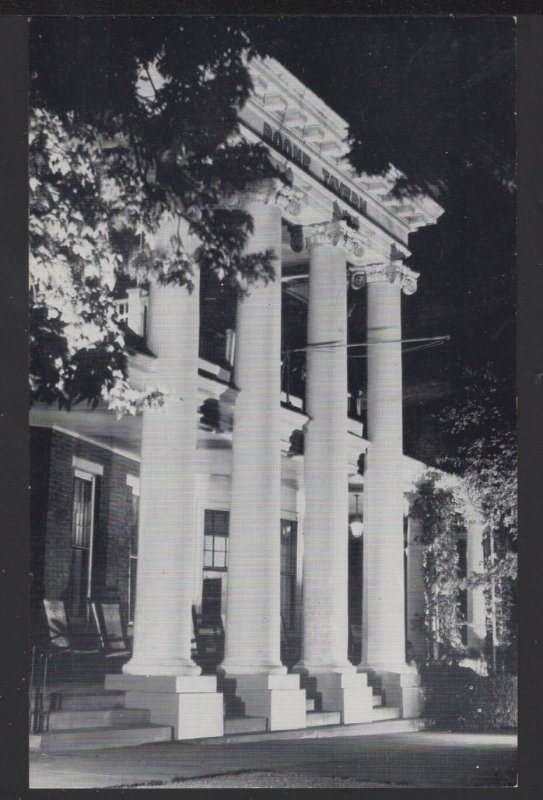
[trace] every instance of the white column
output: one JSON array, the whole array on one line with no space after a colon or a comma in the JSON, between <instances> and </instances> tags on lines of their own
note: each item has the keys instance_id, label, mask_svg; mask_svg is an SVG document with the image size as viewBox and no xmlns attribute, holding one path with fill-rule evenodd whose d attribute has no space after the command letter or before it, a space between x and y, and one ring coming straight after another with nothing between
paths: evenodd
<instances>
[{"instance_id":1,"label":"white column","mask_svg":"<svg viewBox=\"0 0 543 800\"><path fill-rule=\"evenodd\" d=\"M270 248L278 255L274 265L277 277L266 285L260 282L250 287L249 294L241 297L238 303L234 381L240 391L234 413L232 479L229 543L229 568L224 670L229 674L284 673L280 658L280 374L281 352L281 212L278 206L252 200L244 206L254 219L254 231L246 253L262 252Z\"/></svg>"},{"instance_id":2,"label":"white column","mask_svg":"<svg viewBox=\"0 0 543 800\"><path fill-rule=\"evenodd\" d=\"M486 635L486 607L483 586L467 589L467 611L468 633L467 642L469 648L474 648L483 655ZM480 574L484 572L483 534L485 525L481 517L474 515L467 519L467 572L468 578L475 572Z\"/></svg>"},{"instance_id":3,"label":"white column","mask_svg":"<svg viewBox=\"0 0 543 800\"><path fill-rule=\"evenodd\" d=\"M404 704L406 681L401 676L410 674L405 658L404 595L405 591L403 522L404 504L402 473L403 449L403 430L401 292L412 293L416 290L416 274L395 259L389 262L354 268L353 288L368 285L367 321L368 381L367 423L369 440L364 473L364 536L362 658L359 671L375 671L387 677L387 697L402 705L403 716L411 716L411 702Z\"/></svg>"},{"instance_id":4,"label":"white column","mask_svg":"<svg viewBox=\"0 0 543 800\"><path fill-rule=\"evenodd\" d=\"M227 603L225 633L225 657L220 669L227 675L236 678L236 691L245 703L247 715L267 715L270 729L303 727L305 723L305 701L296 676L288 676L280 658L280 516L281 486L280 413L281 328L281 209L274 203L275 190L266 183L261 193L245 196L243 205L253 219L254 231L245 251L249 254L272 249L275 254L275 280L251 285L247 294L239 299L237 313L234 382L239 390L234 413Z\"/></svg>"},{"instance_id":5,"label":"white column","mask_svg":"<svg viewBox=\"0 0 543 800\"><path fill-rule=\"evenodd\" d=\"M150 285L148 344L156 359L153 379L155 384L167 393L163 407L144 409L143 416L140 478L139 554L133 654L120 675L107 675L106 688L125 690L126 707L141 707L150 709L152 722L171 725L176 739L183 739L223 735L222 695L216 692L216 677L200 676L200 669L191 659L191 606L194 588L195 543L198 527L197 521L196 462L199 307L198 274L192 294L185 287Z\"/></svg>"},{"instance_id":6,"label":"white column","mask_svg":"<svg viewBox=\"0 0 543 800\"><path fill-rule=\"evenodd\" d=\"M348 459L347 436L347 288L346 251L337 239L337 224L331 223L326 226L315 226L306 233L310 251L307 354L306 359L306 409L309 419L305 427L304 450L304 483L306 499L304 526L304 629L302 659L299 666L313 674L320 672L350 672L354 670L347 657L348 649Z\"/></svg>"},{"instance_id":7,"label":"white column","mask_svg":"<svg viewBox=\"0 0 543 800\"><path fill-rule=\"evenodd\" d=\"M348 659L348 479L347 388L347 250L355 241L343 223L330 223L326 225L316 225L307 230L306 239L310 249L307 352L306 361L306 409L309 419L305 426L304 451L304 482L306 501L304 525L303 598L303 634L302 657L295 670L317 677L317 690L321 693L323 710L339 710L343 723L370 721L372 713L372 693L365 676L359 675Z\"/></svg>"},{"instance_id":8,"label":"white column","mask_svg":"<svg viewBox=\"0 0 543 800\"><path fill-rule=\"evenodd\" d=\"M164 407L144 409L141 447L139 553L133 657L124 668L125 673L144 675L193 675L201 672L190 657L191 623L194 565L194 542L197 528L196 487L197 379L198 361L199 299L198 286L191 294L183 287L160 286L153 282L150 291L148 326L148 346L157 358L152 382L167 392Z\"/></svg>"}]
</instances>

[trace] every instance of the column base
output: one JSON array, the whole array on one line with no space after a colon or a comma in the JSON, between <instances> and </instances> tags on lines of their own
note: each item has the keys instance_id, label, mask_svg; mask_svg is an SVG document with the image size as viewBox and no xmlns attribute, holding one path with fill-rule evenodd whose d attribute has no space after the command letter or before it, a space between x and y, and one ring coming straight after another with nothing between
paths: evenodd
<instances>
[{"instance_id":1,"label":"column base","mask_svg":"<svg viewBox=\"0 0 543 800\"><path fill-rule=\"evenodd\" d=\"M122 670L123 674L141 676L197 676L201 674L201 668L193 661L166 661L162 663L155 661L148 664L130 660L123 666Z\"/></svg>"},{"instance_id":2,"label":"column base","mask_svg":"<svg viewBox=\"0 0 543 800\"><path fill-rule=\"evenodd\" d=\"M149 708L152 723L173 726L173 739L178 740L224 736L223 694L217 691L216 676L164 676L119 674L121 675L106 675L105 688L125 691L125 705L129 708Z\"/></svg>"},{"instance_id":3,"label":"column base","mask_svg":"<svg viewBox=\"0 0 543 800\"><path fill-rule=\"evenodd\" d=\"M406 664L397 670L359 665L358 670L359 674L364 673L378 676L381 680L386 700L386 705L399 707L402 719L418 718L422 715L423 697L419 673L415 668Z\"/></svg>"},{"instance_id":4,"label":"column base","mask_svg":"<svg viewBox=\"0 0 543 800\"><path fill-rule=\"evenodd\" d=\"M300 689L298 676L290 674L271 674L259 673L255 674L235 673L228 671L227 676L236 680L236 695L240 697L245 705L246 716L265 716L268 721L268 730L288 730L306 728L306 695L304 690Z\"/></svg>"},{"instance_id":5,"label":"column base","mask_svg":"<svg viewBox=\"0 0 543 800\"><path fill-rule=\"evenodd\" d=\"M235 677L239 675L287 675L287 667L283 665L255 665L239 664L225 661L217 667L217 673L229 677Z\"/></svg>"}]
</instances>

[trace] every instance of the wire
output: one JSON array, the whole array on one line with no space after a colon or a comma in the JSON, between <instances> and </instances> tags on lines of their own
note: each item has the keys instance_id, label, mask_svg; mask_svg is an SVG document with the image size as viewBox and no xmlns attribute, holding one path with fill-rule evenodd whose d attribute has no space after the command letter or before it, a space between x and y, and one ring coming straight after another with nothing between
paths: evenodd
<instances>
[{"instance_id":1,"label":"wire","mask_svg":"<svg viewBox=\"0 0 543 800\"><path fill-rule=\"evenodd\" d=\"M381 344L402 343L429 343L442 344L446 341L450 340L450 335L444 335L446 336L426 337L378 341L374 342L369 342L349 343L333 341L334 340L314 343L310 343L304 347L290 349L284 351L291 353L306 351L311 348L328 349L343 347L349 349L355 347L367 347Z\"/></svg>"},{"instance_id":2,"label":"wire","mask_svg":"<svg viewBox=\"0 0 543 800\"><path fill-rule=\"evenodd\" d=\"M421 351L426 349L430 349L444 344L444 341L436 341L415 347L407 348L402 350L402 355L409 352ZM351 359L357 359L368 358L368 353L360 355L349 355L348 357Z\"/></svg>"}]
</instances>

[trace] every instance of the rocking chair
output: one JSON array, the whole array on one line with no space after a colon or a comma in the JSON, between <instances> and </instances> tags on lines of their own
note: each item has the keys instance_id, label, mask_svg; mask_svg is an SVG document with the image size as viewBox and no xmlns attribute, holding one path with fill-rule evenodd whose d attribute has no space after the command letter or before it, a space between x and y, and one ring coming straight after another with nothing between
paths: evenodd
<instances>
[{"instance_id":1,"label":"rocking chair","mask_svg":"<svg viewBox=\"0 0 543 800\"><path fill-rule=\"evenodd\" d=\"M43 607L45 614L46 640L33 643L30 682L31 704L31 728L35 733L41 730L43 718L48 712L44 707L48 680L49 664L58 661L68 666L72 673L74 662L80 658L99 657L100 651L98 644L87 636L78 636L71 628L64 601L59 599L49 599L43 598Z\"/></svg>"},{"instance_id":2,"label":"rocking chair","mask_svg":"<svg viewBox=\"0 0 543 800\"><path fill-rule=\"evenodd\" d=\"M106 659L106 672L108 672L108 664L112 666L114 672L120 671L121 667L131 656L131 645L127 635L124 620L122 613L120 601L90 599L89 604L92 618L95 624L96 630L100 644L102 656Z\"/></svg>"}]
</instances>

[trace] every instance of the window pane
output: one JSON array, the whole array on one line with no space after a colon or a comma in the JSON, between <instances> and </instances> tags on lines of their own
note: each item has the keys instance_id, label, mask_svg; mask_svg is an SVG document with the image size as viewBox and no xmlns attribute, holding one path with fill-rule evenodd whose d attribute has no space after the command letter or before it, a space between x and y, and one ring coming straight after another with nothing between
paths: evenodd
<instances>
[{"instance_id":1,"label":"window pane","mask_svg":"<svg viewBox=\"0 0 543 800\"><path fill-rule=\"evenodd\" d=\"M78 477L74 477L73 511L72 520L72 545L89 548L92 525L92 481Z\"/></svg>"},{"instance_id":2,"label":"window pane","mask_svg":"<svg viewBox=\"0 0 543 800\"><path fill-rule=\"evenodd\" d=\"M218 511L206 509L204 517L204 568L227 569L228 535L229 512L225 511Z\"/></svg>"},{"instance_id":3,"label":"window pane","mask_svg":"<svg viewBox=\"0 0 543 800\"><path fill-rule=\"evenodd\" d=\"M139 497L132 492L131 492L129 513L130 515L129 522L131 555L133 556L137 555L138 549L138 528L139 506Z\"/></svg>"}]
</instances>

